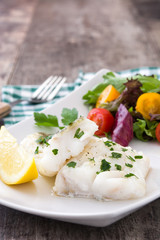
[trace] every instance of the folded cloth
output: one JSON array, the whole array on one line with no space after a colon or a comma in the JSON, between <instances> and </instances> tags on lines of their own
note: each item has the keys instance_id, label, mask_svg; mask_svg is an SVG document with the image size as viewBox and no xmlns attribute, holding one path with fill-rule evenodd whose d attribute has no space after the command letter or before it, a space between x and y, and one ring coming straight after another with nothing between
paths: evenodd
<instances>
[{"instance_id":1,"label":"folded cloth","mask_svg":"<svg viewBox=\"0 0 160 240\"><path fill-rule=\"evenodd\" d=\"M48 102L37 104L32 104L28 102L22 102L13 107L11 113L7 116L4 119L5 126L7 126L8 127L21 121L28 117L33 115L33 112L37 112L41 111L57 101L67 95L78 87L85 82L94 76L94 73L86 73L80 72L77 79L76 79L74 83L64 83L64 84L58 93L53 100ZM30 98L32 94L37 88L39 86L31 85L8 85L2 87L2 98L1 96L2 102L8 103L24 97L25 95L25 98Z\"/></svg>"},{"instance_id":2,"label":"folded cloth","mask_svg":"<svg viewBox=\"0 0 160 240\"><path fill-rule=\"evenodd\" d=\"M82 84L90 79L94 76L94 73L84 73L81 71L78 76L74 83L65 83L56 96L52 101L44 103L36 104L31 104L26 102L22 102L13 107L11 112L8 116L4 118L4 122L7 127L20 121L28 117L33 115L33 112L37 111L41 111L57 101L67 95L78 87ZM36 90L38 86L28 85L19 86L19 85L8 85L2 87L2 101L8 103L18 99L20 99L25 96L26 97L31 97L32 93ZM143 68L139 68L127 70L119 72L117 73L121 76L125 77L137 74L138 73L145 75L149 75L156 74L160 80L160 68L156 67L141 67Z\"/></svg>"}]
</instances>

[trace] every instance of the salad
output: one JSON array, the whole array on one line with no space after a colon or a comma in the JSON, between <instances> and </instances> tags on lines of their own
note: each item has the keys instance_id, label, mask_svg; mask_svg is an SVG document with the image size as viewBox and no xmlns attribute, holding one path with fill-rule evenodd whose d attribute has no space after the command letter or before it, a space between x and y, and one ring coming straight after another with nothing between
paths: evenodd
<instances>
[{"instance_id":1,"label":"salad","mask_svg":"<svg viewBox=\"0 0 160 240\"><path fill-rule=\"evenodd\" d=\"M90 110L88 116L89 119L94 121L99 127L98 131L95 134L98 136L108 135L109 134L112 140L122 145L123 146L127 146L134 136L142 141L148 141L157 139L160 143L160 82L156 75L148 76L138 74L134 76L130 77L118 77L112 72L107 72L103 77L103 82L97 85L91 90L88 91L83 97L84 103L88 105Z\"/></svg>"}]
</instances>

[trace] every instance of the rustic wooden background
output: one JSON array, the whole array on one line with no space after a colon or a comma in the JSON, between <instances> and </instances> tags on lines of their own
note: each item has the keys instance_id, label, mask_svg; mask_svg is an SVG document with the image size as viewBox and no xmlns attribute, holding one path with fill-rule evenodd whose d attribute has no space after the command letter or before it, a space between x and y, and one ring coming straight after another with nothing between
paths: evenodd
<instances>
[{"instance_id":1,"label":"rustic wooden background","mask_svg":"<svg viewBox=\"0 0 160 240\"><path fill-rule=\"evenodd\" d=\"M0 86L7 84L35 84L40 83L51 74L62 74L68 77L69 82L73 82L80 70L92 72L105 68L113 69L115 71L145 66L160 66L160 0L58 0L0 0ZM26 240L35 239L39 240L44 239L67 240L82 239L86 240L93 239L148 240L160 240L160 200L156 200L145 207L110 226L102 228L97 228L66 223L48 219L16 211L0 205L0 239L28 239Z\"/></svg>"}]
</instances>

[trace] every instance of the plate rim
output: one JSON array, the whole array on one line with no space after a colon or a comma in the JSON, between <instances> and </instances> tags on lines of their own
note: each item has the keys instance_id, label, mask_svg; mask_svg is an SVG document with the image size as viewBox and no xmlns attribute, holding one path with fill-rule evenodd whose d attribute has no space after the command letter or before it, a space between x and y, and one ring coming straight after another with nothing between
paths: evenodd
<instances>
[{"instance_id":1,"label":"plate rim","mask_svg":"<svg viewBox=\"0 0 160 240\"><path fill-rule=\"evenodd\" d=\"M56 219L57 218L62 219L62 218L66 220L69 219L79 219L95 217L116 217L121 215L128 212L132 212L144 206L160 197L160 190L159 192L157 191L156 193L150 196L146 200L142 198L139 202L136 203L136 202L131 205L131 208L127 208L127 206L124 207L119 210L121 211L106 213L107 212L101 213L73 213L69 213L53 212L45 211L40 209L36 209L26 206L20 204L13 203L9 201L1 199L1 196L0 199L0 203L4 206L9 207L13 209L28 213L40 216L52 218ZM75 89L75 90L71 92L69 96L73 97L71 96L74 94L89 83L90 82L97 78L97 76L104 72L113 71L108 69L102 68L104 69L99 70L92 78L85 82L80 86ZM33 119L33 116L31 116L22 121L7 128L9 131L20 125ZM53 105L49 106L40 112L44 112L48 111L54 106L61 104L61 102L65 100L68 96L66 96L61 99L55 103ZM160 68L156 67L159 69L160 69ZM97 201L99 200L94 200Z\"/></svg>"}]
</instances>

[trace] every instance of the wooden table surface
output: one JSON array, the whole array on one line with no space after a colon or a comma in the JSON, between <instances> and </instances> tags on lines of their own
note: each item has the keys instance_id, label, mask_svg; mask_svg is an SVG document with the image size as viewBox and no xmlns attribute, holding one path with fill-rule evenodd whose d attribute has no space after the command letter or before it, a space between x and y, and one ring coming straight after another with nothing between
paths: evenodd
<instances>
[{"instance_id":1,"label":"wooden table surface","mask_svg":"<svg viewBox=\"0 0 160 240\"><path fill-rule=\"evenodd\" d=\"M115 71L145 66L160 66L160 0L140 0L67 0L0 0L0 30L1 34L0 49L0 85L9 84L36 84L40 83L47 77L52 74L62 74L68 77L68 82L73 82L77 75L79 70L92 72L105 68L113 69ZM158 199L114 224L103 228L98 228L67 223L36 216L14 210L0 205L0 239L35 239L39 240L44 239L62 239L66 240L95 239L117 239L156 240L160 239L160 200Z\"/></svg>"}]
</instances>

